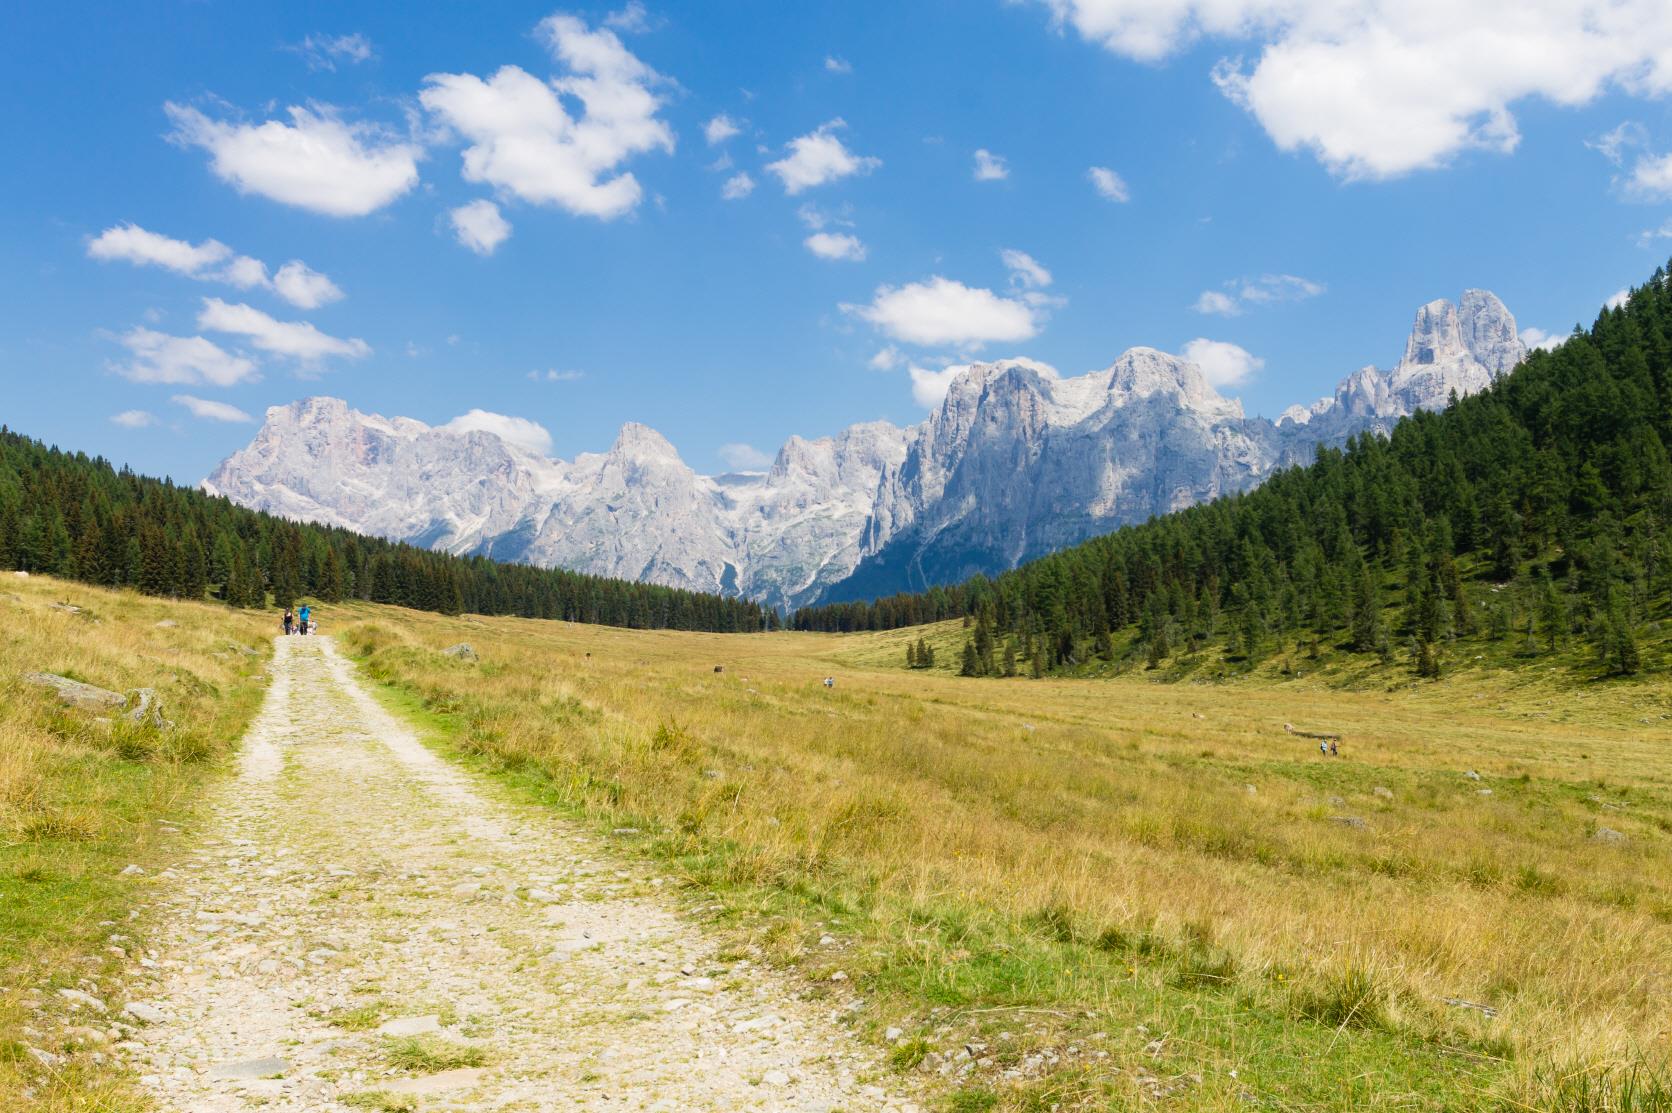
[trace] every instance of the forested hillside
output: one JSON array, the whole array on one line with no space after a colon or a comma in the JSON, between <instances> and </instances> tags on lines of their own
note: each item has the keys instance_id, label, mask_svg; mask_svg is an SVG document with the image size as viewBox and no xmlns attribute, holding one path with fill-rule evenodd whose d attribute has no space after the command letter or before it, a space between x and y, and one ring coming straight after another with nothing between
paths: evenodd
<instances>
[{"instance_id":1,"label":"forested hillside","mask_svg":"<svg viewBox=\"0 0 1672 1113\"><path fill-rule=\"evenodd\" d=\"M928 593L802 610L793 624L804 631L885 629L965 616L971 626L961 671L978 675L1086 670L1100 661L1157 665L1216 646L1232 661L1255 662L1277 651L1333 649L1409 660L1419 674L1436 674L1460 638L1507 642L1516 656L1533 657L1589 645L1585 655L1600 670L1621 675L1666 665L1660 658L1672 579L1663 537L1672 506L1672 286L1664 270L1553 351L1537 351L1486 391L1402 420L1388 437L1365 435L1272 478L1253 492L1173 513L1046 557L999 576Z\"/></svg>"},{"instance_id":2,"label":"forested hillside","mask_svg":"<svg viewBox=\"0 0 1672 1113\"><path fill-rule=\"evenodd\" d=\"M742 632L769 629L777 617L752 602L582 574L446 555L336 529L295 523L245 509L201 491L115 469L103 459L63 452L0 427L0 568L43 572L106 586L128 586L153 595L200 598L211 588L230 605L256 607L308 597L326 602L355 598L445 613L507 614L633 627Z\"/></svg>"}]
</instances>

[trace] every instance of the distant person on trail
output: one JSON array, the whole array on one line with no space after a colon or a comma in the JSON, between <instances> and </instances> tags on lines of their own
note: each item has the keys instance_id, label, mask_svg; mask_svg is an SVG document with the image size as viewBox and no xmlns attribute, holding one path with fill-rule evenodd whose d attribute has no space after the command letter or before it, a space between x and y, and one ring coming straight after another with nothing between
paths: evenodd
<instances>
[{"instance_id":1,"label":"distant person on trail","mask_svg":"<svg viewBox=\"0 0 1672 1113\"><path fill-rule=\"evenodd\" d=\"M290 607L287 606L282 621L283 633L288 636L293 633L295 617Z\"/></svg>"},{"instance_id":2,"label":"distant person on trail","mask_svg":"<svg viewBox=\"0 0 1672 1113\"><path fill-rule=\"evenodd\" d=\"M1328 751L1330 756L1339 756L1339 751L1336 741L1332 740L1329 743L1329 747Z\"/></svg>"},{"instance_id":3,"label":"distant person on trail","mask_svg":"<svg viewBox=\"0 0 1672 1113\"><path fill-rule=\"evenodd\" d=\"M1320 741L1319 746L1320 754L1327 757L1329 752L1328 745L1325 741Z\"/></svg>"},{"instance_id":4,"label":"distant person on trail","mask_svg":"<svg viewBox=\"0 0 1672 1113\"><path fill-rule=\"evenodd\" d=\"M310 629L311 606L305 604L300 608L299 615L300 624L299 629L300 634L305 635L309 633Z\"/></svg>"}]
</instances>

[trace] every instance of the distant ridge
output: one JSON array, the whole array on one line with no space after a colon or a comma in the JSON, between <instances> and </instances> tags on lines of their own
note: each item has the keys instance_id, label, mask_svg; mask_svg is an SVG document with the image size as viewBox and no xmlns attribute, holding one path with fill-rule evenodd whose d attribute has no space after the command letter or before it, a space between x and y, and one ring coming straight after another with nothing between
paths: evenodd
<instances>
[{"instance_id":1,"label":"distant ridge","mask_svg":"<svg viewBox=\"0 0 1672 1113\"><path fill-rule=\"evenodd\" d=\"M1255 486L1275 470L1368 428L1385 430L1401 416L1481 390L1525 355L1513 316L1492 293L1469 289L1458 302L1434 301L1420 308L1401 360L1387 373L1368 367L1345 378L1333 397L1286 411L1277 422L1244 416L1239 402L1218 395L1194 364L1152 348L1133 348L1105 369L1066 379L1031 359L971 363L952 379L945 398L924 422L905 430L877 421L814 440L791 437L765 473L700 475L653 429L629 422L607 451L554 460L483 429L461 430L363 413L334 398L314 398L270 409L255 440L220 464L204 486L245 506L444 550L748 597L787 610L822 600L869 597L992 573L1118 527Z\"/></svg>"}]
</instances>

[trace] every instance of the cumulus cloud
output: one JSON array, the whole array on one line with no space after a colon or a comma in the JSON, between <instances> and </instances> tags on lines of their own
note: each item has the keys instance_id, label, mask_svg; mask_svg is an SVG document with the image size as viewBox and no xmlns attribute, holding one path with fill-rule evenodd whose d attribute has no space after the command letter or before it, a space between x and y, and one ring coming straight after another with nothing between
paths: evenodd
<instances>
[{"instance_id":1,"label":"cumulus cloud","mask_svg":"<svg viewBox=\"0 0 1672 1113\"><path fill-rule=\"evenodd\" d=\"M1223 39L1254 50L1254 60L1222 59L1212 73L1218 88L1256 119L1281 150L1306 150L1344 179L1381 179L1443 165L1465 149L1512 152L1521 138L1511 106L1532 97L1565 107L1587 104L1608 88L1651 97L1672 91L1672 6L1661 0L1482 0L1442 8L1407 0L1044 0L1058 23L1120 55L1144 61L1161 60L1204 38Z\"/></svg>"},{"instance_id":2,"label":"cumulus cloud","mask_svg":"<svg viewBox=\"0 0 1672 1113\"><path fill-rule=\"evenodd\" d=\"M253 360L227 351L202 336L180 337L141 327L135 327L115 338L129 351L127 362L110 365L115 372L135 382L188 385L200 384L226 387L258 378L258 367Z\"/></svg>"},{"instance_id":3,"label":"cumulus cloud","mask_svg":"<svg viewBox=\"0 0 1672 1113\"><path fill-rule=\"evenodd\" d=\"M836 55L827 55L824 61L824 67L827 72L845 75L850 74L854 71L851 63Z\"/></svg>"},{"instance_id":4,"label":"cumulus cloud","mask_svg":"<svg viewBox=\"0 0 1672 1113\"><path fill-rule=\"evenodd\" d=\"M212 172L237 189L322 214L343 217L365 215L387 205L411 190L418 180L417 164L422 148L369 125L346 123L327 108L289 107L290 124L275 119L253 125L213 120L195 108L169 103L164 107L175 127L169 138L180 145L200 147L210 154Z\"/></svg>"},{"instance_id":5,"label":"cumulus cloud","mask_svg":"<svg viewBox=\"0 0 1672 1113\"><path fill-rule=\"evenodd\" d=\"M1644 146L1648 139L1647 130L1639 123L1627 120L1604 134L1586 142L1586 146L1599 152L1610 162L1617 166L1622 165L1626 150Z\"/></svg>"},{"instance_id":6,"label":"cumulus cloud","mask_svg":"<svg viewBox=\"0 0 1672 1113\"><path fill-rule=\"evenodd\" d=\"M1008 160L983 148L975 150L973 176L975 181L993 181L1006 179L1009 175Z\"/></svg>"},{"instance_id":7,"label":"cumulus cloud","mask_svg":"<svg viewBox=\"0 0 1672 1113\"><path fill-rule=\"evenodd\" d=\"M906 359L904 355L895 345L887 345L875 353L868 361L868 365L871 369L881 371L892 371Z\"/></svg>"},{"instance_id":8,"label":"cumulus cloud","mask_svg":"<svg viewBox=\"0 0 1672 1113\"><path fill-rule=\"evenodd\" d=\"M439 427L443 430L461 434L477 431L493 433L507 443L541 455L549 455L552 448L552 437L546 429L537 423L527 419L499 414L479 409L473 409Z\"/></svg>"},{"instance_id":9,"label":"cumulus cloud","mask_svg":"<svg viewBox=\"0 0 1672 1113\"><path fill-rule=\"evenodd\" d=\"M1623 288L1609 297L1605 303L1607 308L1613 309L1620 308L1628 304L1632 292L1627 288Z\"/></svg>"},{"instance_id":10,"label":"cumulus cloud","mask_svg":"<svg viewBox=\"0 0 1672 1113\"><path fill-rule=\"evenodd\" d=\"M865 259L867 252L865 245L855 236L850 234L820 231L810 235L804 240L804 244L811 253L820 258L828 260L861 261Z\"/></svg>"},{"instance_id":11,"label":"cumulus cloud","mask_svg":"<svg viewBox=\"0 0 1672 1113\"><path fill-rule=\"evenodd\" d=\"M856 155L845 146L835 132L845 127L845 122L839 118L827 122L811 133L793 139L789 144L789 152L784 158L768 164L766 169L780 178L787 194L794 195L811 188L854 175L869 173L882 164L879 158Z\"/></svg>"},{"instance_id":12,"label":"cumulus cloud","mask_svg":"<svg viewBox=\"0 0 1672 1113\"><path fill-rule=\"evenodd\" d=\"M352 33L335 36L311 33L299 43L289 48L301 56L310 69L318 71L335 71L339 65L354 65L370 60L374 54L371 42L362 34Z\"/></svg>"},{"instance_id":13,"label":"cumulus cloud","mask_svg":"<svg viewBox=\"0 0 1672 1113\"><path fill-rule=\"evenodd\" d=\"M329 278L295 259L283 266L271 279L264 263L249 256L235 255L230 247L212 238L194 245L127 223L110 227L88 242L88 256L103 261L123 261L138 265L154 265L197 280L224 282L242 289L267 288L300 308L313 308L344 296Z\"/></svg>"},{"instance_id":14,"label":"cumulus cloud","mask_svg":"<svg viewBox=\"0 0 1672 1113\"><path fill-rule=\"evenodd\" d=\"M298 260L291 260L279 268L271 280L271 287L290 304L303 309L312 309L339 300L343 297L342 291L325 275L313 270Z\"/></svg>"},{"instance_id":15,"label":"cumulus cloud","mask_svg":"<svg viewBox=\"0 0 1672 1113\"><path fill-rule=\"evenodd\" d=\"M1635 199L1650 201L1672 200L1672 154L1664 155L1647 155L1638 159L1625 183L1626 192Z\"/></svg>"},{"instance_id":16,"label":"cumulus cloud","mask_svg":"<svg viewBox=\"0 0 1672 1113\"><path fill-rule=\"evenodd\" d=\"M899 286L880 286L869 305L842 305L843 310L865 320L894 340L922 346L952 345L973 348L992 342L1030 340L1040 329L1040 311L1022 300L1004 297L988 289L976 288L936 275L925 281Z\"/></svg>"},{"instance_id":17,"label":"cumulus cloud","mask_svg":"<svg viewBox=\"0 0 1672 1113\"><path fill-rule=\"evenodd\" d=\"M251 423L254 419L250 414L228 403L206 399L186 394L177 394L172 396L172 401L184 407L194 416L201 419L230 423Z\"/></svg>"},{"instance_id":18,"label":"cumulus cloud","mask_svg":"<svg viewBox=\"0 0 1672 1113\"><path fill-rule=\"evenodd\" d=\"M1550 333L1536 327L1527 327L1520 330L1520 339L1527 348L1532 349L1553 350L1559 346L1568 339L1568 334Z\"/></svg>"},{"instance_id":19,"label":"cumulus cloud","mask_svg":"<svg viewBox=\"0 0 1672 1113\"><path fill-rule=\"evenodd\" d=\"M144 428L157 424L158 419L146 410L131 409L112 415L110 421L119 426L132 429Z\"/></svg>"},{"instance_id":20,"label":"cumulus cloud","mask_svg":"<svg viewBox=\"0 0 1672 1113\"><path fill-rule=\"evenodd\" d=\"M1094 166L1087 170L1087 176L1100 196L1109 201L1117 203L1124 203L1130 200L1130 192L1124 179L1115 171L1106 167Z\"/></svg>"},{"instance_id":21,"label":"cumulus cloud","mask_svg":"<svg viewBox=\"0 0 1672 1113\"><path fill-rule=\"evenodd\" d=\"M739 200L745 198L751 194L755 187L755 182L747 172L740 172L727 180L722 187L721 195L724 200Z\"/></svg>"},{"instance_id":22,"label":"cumulus cloud","mask_svg":"<svg viewBox=\"0 0 1672 1113\"><path fill-rule=\"evenodd\" d=\"M449 218L459 243L480 255L491 255L497 247L511 235L511 226L503 217L497 205L490 200L479 199L449 211Z\"/></svg>"},{"instance_id":23,"label":"cumulus cloud","mask_svg":"<svg viewBox=\"0 0 1672 1113\"><path fill-rule=\"evenodd\" d=\"M720 144L739 134L741 129L737 122L733 120L727 115L722 113L714 116L704 125L704 133L707 143L712 146Z\"/></svg>"},{"instance_id":24,"label":"cumulus cloud","mask_svg":"<svg viewBox=\"0 0 1672 1113\"><path fill-rule=\"evenodd\" d=\"M1265 361L1233 343L1197 338L1185 344L1180 354L1186 360L1197 365L1206 380L1214 387L1234 386L1241 383L1264 366Z\"/></svg>"},{"instance_id":25,"label":"cumulus cloud","mask_svg":"<svg viewBox=\"0 0 1672 1113\"><path fill-rule=\"evenodd\" d=\"M1266 274L1255 277L1235 279L1222 284L1224 289L1203 291L1193 306L1196 312L1212 315L1239 316L1247 307L1306 300L1324 293L1326 288L1321 284L1299 276L1287 274Z\"/></svg>"},{"instance_id":26,"label":"cumulus cloud","mask_svg":"<svg viewBox=\"0 0 1672 1113\"><path fill-rule=\"evenodd\" d=\"M772 457L749 444L733 442L721 445L718 450L719 457L730 470L747 471L764 469L772 463Z\"/></svg>"},{"instance_id":27,"label":"cumulus cloud","mask_svg":"<svg viewBox=\"0 0 1672 1113\"><path fill-rule=\"evenodd\" d=\"M295 360L303 364L314 364L329 357L361 358L371 354L370 345L358 338L344 340L323 333L310 323L280 321L263 312L245 304L230 304L218 298L205 298L197 322L199 329L241 336L257 349Z\"/></svg>"},{"instance_id":28,"label":"cumulus cloud","mask_svg":"<svg viewBox=\"0 0 1672 1113\"><path fill-rule=\"evenodd\" d=\"M674 148L674 134L657 115L663 100L653 89L662 78L630 52L611 29L592 30L578 18L560 13L541 22L538 32L567 73L545 82L514 65L504 66L486 81L471 74L431 74L419 98L427 109L465 139L462 175L468 180L492 185L531 203L555 205L576 214L609 220L632 212L643 198L642 186L631 172L618 169L632 155ZM564 96L579 102L582 112L577 118L565 107Z\"/></svg>"}]
</instances>

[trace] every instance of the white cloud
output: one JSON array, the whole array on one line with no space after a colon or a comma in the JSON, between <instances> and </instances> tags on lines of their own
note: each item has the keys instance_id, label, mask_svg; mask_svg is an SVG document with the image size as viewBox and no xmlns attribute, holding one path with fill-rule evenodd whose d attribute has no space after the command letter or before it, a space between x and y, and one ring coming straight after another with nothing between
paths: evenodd
<instances>
[{"instance_id":1,"label":"white cloud","mask_svg":"<svg viewBox=\"0 0 1672 1113\"><path fill-rule=\"evenodd\" d=\"M1226 316L1240 315L1242 309L1236 298L1218 291L1204 291L1198 298L1192 307L1199 313Z\"/></svg>"},{"instance_id":2,"label":"white cloud","mask_svg":"<svg viewBox=\"0 0 1672 1113\"><path fill-rule=\"evenodd\" d=\"M935 275L924 282L911 283L900 287L880 286L869 305L845 305L841 308L872 324L894 340L922 346L956 345L962 347L977 347L990 342L1027 340L1039 333L1040 313L1022 300L1007 298L983 288L975 288Z\"/></svg>"},{"instance_id":3,"label":"white cloud","mask_svg":"<svg viewBox=\"0 0 1672 1113\"><path fill-rule=\"evenodd\" d=\"M968 369L968 365L951 365L939 371L931 371L915 366L910 367L909 372L914 400L926 408L933 409L941 405L953 380L960 374Z\"/></svg>"},{"instance_id":4,"label":"white cloud","mask_svg":"<svg viewBox=\"0 0 1672 1113\"><path fill-rule=\"evenodd\" d=\"M265 264L251 256L234 255L230 247L211 238L195 245L158 234L129 223L110 227L88 243L88 256L102 261L119 260L139 265L155 265L198 280L224 282L242 289L268 288L295 306L311 309L343 297L341 290L325 275L312 270L299 260L291 260L270 279Z\"/></svg>"},{"instance_id":5,"label":"white cloud","mask_svg":"<svg viewBox=\"0 0 1672 1113\"><path fill-rule=\"evenodd\" d=\"M904 361L905 356L895 345L887 345L875 353L868 361L868 365L871 369L881 371L892 371Z\"/></svg>"},{"instance_id":6,"label":"white cloud","mask_svg":"<svg viewBox=\"0 0 1672 1113\"><path fill-rule=\"evenodd\" d=\"M603 20L606 26L628 33L644 33L655 29L658 23L650 17L642 0L629 0L625 7L607 15Z\"/></svg>"},{"instance_id":7,"label":"white cloud","mask_svg":"<svg viewBox=\"0 0 1672 1113\"><path fill-rule=\"evenodd\" d=\"M721 195L724 200L739 200L745 198L751 194L755 187L755 182L747 172L740 172L727 180L722 187Z\"/></svg>"},{"instance_id":8,"label":"white cloud","mask_svg":"<svg viewBox=\"0 0 1672 1113\"><path fill-rule=\"evenodd\" d=\"M469 181L491 184L529 202L556 205L574 214L610 220L635 210L644 193L634 174L617 169L634 154L675 148L673 132L657 115L663 100L651 89L662 78L626 49L612 30L591 30L577 17L559 14L544 20L537 29L568 74L544 82L512 64L502 67L487 82L471 74L431 74L419 96L424 106L466 139L462 175ZM562 96L579 101L583 111L577 119L566 109Z\"/></svg>"},{"instance_id":9,"label":"white cloud","mask_svg":"<svg viewBox=\"0 0 1672 1113\"><path fill-rule=\"evenodd\" d=\"M342 291L324 274L314 271L299 260L291 260L279 268L271 282L272 288L290 304L303 309L312 309L340 300L343 296Z\"/></svg>"},{"instance_id":10,"label":"white cloud","mask_svg":"<svg viewBox=\"0 0 1672 1113\"><path fill-rule=\"evenodd\" d=\"M258 368L253 360L227 351L202 336L179 337L136 326L115 339L130 352L129 362L111 365L115 372L135 382L177 384L203 384L225 387L258 378Z\"/></svg>"},{"instance_id":11,"label":"white cloud","mask_svg":"<svg viewBox=\"0 0 1672 1113\"><path fill-rule=\"evenodd\" d=\"M712 146L720 144L739 134L741 129L737 122L733 120L727 115L722 113L714 116L704 125L704 132L707 143Z\"/></svg>"},{"instance_id":12,"label":"white cloud","mask_svg":"<svg viewBox=\"0 0 1672 1113\"><path fill-rule=\"evenodd\" d=\"M146 230L132 223L111 226L88 243L87 252L90 257L104 261L118 260L140 265L156 265L183 275L196 277L229 258L233 252L228 246L211 238L195 245Z\"/></svg>"},{"instance_id":13,"label":"white cloud","mask_svg":"<svg viewBox=\"0 0 1672 1113\"><path fill-rule=\"evenodd\" d=\"M790 141L788 154L783 159L768 164L766 168L780 178L787 194L794 195L811 188L854 175L868 173L881 165L881 159L852 153L833 132L845 127L845 122L838 118L824 124L814 131Z\"/></svg>"},{"instance_id":14,"label":"white cloud","mask_svg":"<svg viewBox=\"0 0 1672 1113\"><path fill-rule=\"evenodd\" d=\"M1215 387L1237 385L1264 366L1265 361L1233 343L1197 338L1185 344L1180 354L1186 360L1197 365L1207 382Z\"/></svg>"},{"instance_id":15,"label":"white cloud","mask_svg":"<svg viewBox=\"0 0 1672 1113\"><path fill-rule=\"evenodd\" d=\"M309 68L315 70L335 71L339 63L353 65L368 61L373 55L372 43L361 33L351 33L336 36L311 34L305 37L301 43L289 48L302 56Z\"/></svg>"},{"instance_id":16,"label":"white cloud","mask_svg":"<svg viewBox=\"0 0 1672 1113\"><path fill-rule=\"evenodd\" d=\"M361 358L371 353L371 348L361 339L340 339L324 333L308 322L284 322L245 304L229 304L217 298L205 298L197 322L199 329L242 336L256 348L273 354L291 358L305 364L312 364L328 357Z\"/></svg>"},{"instance_id":17,"label":"white cloud","mask_svg":"<svg viewBox=\"0 0 1672 1113\"><path fill-rule=\"evenodd\" d=\"M1628 304L1631 296L1631 292L1629 288L1623 288L1609 297L1605 303L1607 308L1612 309L1620 308Z\"/></svg>"},{"instance_id":18,"label":"white cloud","mask_svg":"<svg viewBox=\"0 0 1672 1113\"><path fill-rule=\"evenodd\" d=\"M111 422L125 428L135 429L148 427L157 424L158 419L147 411L134 409L117 413L110 418Z\"/></svg>"},{"instance_id":19,"label":"white cloud","mask_svg":"<svg viewBox=\"0 0 1672 1113\"><path fill-rule=\"evenodd\" d=\"M974 165L973 176L975 181L992 181L1005 179L1010 175L1007 160L985 149L977 149L974 154Z\"/></svg>"},{"instance_id":20,"label":"white cloud","mask_svg":"<svg viewBox=\"0 0 1672 1113\"><path fill-rule=\"evenodd\" d=\"M1595 139L1586 141L1586 146L1599 152L1611 163L1617 166L1623 164L1625 150L1641 147L1646 144L1648 137L1646 130L1641 124L1634 121L1624 121L1613 129Z\"/></svg>"},{"instance_id":21,"label":"white cloud","mask_svg":"<svg viewBox=\"0 0 1672 1113\"><path fill-rule=\"evenodd\" d=\"M827 55L824 61L824 68L827 72L846 75L854 72L851 63L836 55Z\"/></svg>"},{"instance_id":22,"label":"white cloud","mask_svg":"<svg viewBox=\"0 0 1672 1113\"><path fill-rule=\"evenodd\" d=\"M577 381L584 377L584 372L577 370L548 369L543 371L538 370L530 371L527 376L530 381L559 382Z\"/></svg>"},{"instance_id":23,"label":"white cloud","mask_svg":"<svg viewBox=\"0 0 1672 1113\"><path fill-rule=\"evenodd\" d=\"M449 217L458 242L479 255L491 255L497 247L511 235L511 226L502 216L497 205L490 200L479 199L450 210Z\"/></svg>"},{"instance_id":24,"label":"white cloud","mask_svg":"<svg viewBox=\"0 0 1672 1113\"><path fill-rule=\"evenodd\" d=\"M1321 284L1299 276L1286 274L1266 274L1255 277L1235 279L1223 284L1223 291L1205 290L1191 307L1198 313L1225 316L1239 316L1250 304L1255 306L1306 300L1324 293L1326 288Z\"/></svg>"},{"instance_id":25,"label":"white cloud","mask_svg":"<svg viewBox=\"0 0 1672 1113\"><path fill-rule=\"evenodd\" d=\"M1672 200L1672 154L1664 155L1646 155L1638 159L1625 185L1626 193L1635 198L1649 201Z\"/></svg>"},{"instance_id":26,"label":"white cloud","mask_svg":"<svg viewBox=\"0 0 1672 1113\"><path fill-rule=\"evenodd\" d=\"M1672 219L1669 219L1656 228L1646 229L1639 234L1638 243L1639 247L1648 247L1660 240L1672 238Z\"/></svg>"},{"instance_id":27,"label":"white cloud","mask_svg":"<svg viewBox=\"0 0 1672 1113\"><path fill-rule=\"evenodd\" d=\"M205 399L185 394L172 395L172 401L186 408L192 415L201 419L232 423L250 423L254 420L251 415L240 409L227 403Z\"/></svg>"},{"instance_id":28,"label":"white cloud","mask_svg":"<svg viewBox=\"0 0 1672 1113\"><path fill-rule=\"evenodd\" d=\"M1088 169L1087 176L1100 196L1112 202L1124 203L1130 200L1130 194L1127 184L1119 174L1109 168L1095 166Z\"/></svg>"},{"instance_id":29,"label":"white cloud","mask_svg":"<svg viewBox=\"0 0 1672 1113\"><path fill-rule=\"evenodd\" d=\"M272 119L258 125L234 124L211 119L196 109L168 102L164 108L175 125L171 140L210 152L212 172L241 191L331 216L363 216L387 205L411 190L418 180L417 161L423 152L419 146L393 137L369 125L345 123L327 108L290 107L291 124Z\"/></svg>"},{"instance_id":30,"label":"white cloud","mask_svg":"<svg viewBox=\"0 0 1672 1113\"><path fill-rule=\"evenodd\" d=\"M1000 252L1002 261L1011 274L1012 283L1023 287L1036 289L1051 286L1053 279L1051 273L1035 259L1026 253L1015 249L1004 249Z\"/></svg>"},{"instance_id":31,"label":"white cloud","mask_svg":"<svg viewBox=\"0 0 1672 1113\"><path fill-rule=\"evenodd\" d=\"M764 469L771 464L772 458L760 450L748 444L735 442L721 445L718 450L718 455L728 468L739 471Z\"/></svg>"},{"instance_id":32,"label":"white cloud","mask_svg":"<svg viewBox=\"0 0 1672 1113\"><path fill-rule=\"evenodd\" d=\"M479 409L472 409L467 413L455 418L438 428L443 430L461 434L477 431L485 431L496 435L507 443L541 455L550 455L553 440L547 430L532 420L499 414Z\"/></svg>"},{"instance_id":33,"label":"white cloud","mask_svg":"<svg viewBox=\"0 0 1672 1113\"><path fill-rule=\"evenodd\" d=\"M861 261L865 259L867 252L865 245L855 236L847 233L834 233L820 231L808 236L804 242L809 251L820 258L830 260Z\"/></svg>"},{"instance_id":34,"label":"white cloud","mask_svg":"<svg viewBox=\"0 0 1672 1113\"><path fill-rule=\"evenodd\" d=\"M1569 338L1566 334L1548 333L1536 327L1527 327L1520 330L1520 339L1527 348L1531 349L1554 350Z\"/></svg>"},{"instance_id":35,"label":"white cloud","mask_svg":"<svg viewBox=\"0 0 1672 1113\"><path fill-rule=\"evenodd\" d=\"M1240 58L1219 62L1213 78L1224 93L1253 115L1281 150L1308 150L1333 172L1346 179L1381 179L1442 165L1466 149L1512 152L1520 138L1511 105L1533 97L1566 107L1586 104L1610 88L1648 97L1672 92L1672 6L1661 0L1479 0L1451 5L1405 0L1045 0L1059 22L1116 53L1144 61L1158 61L1207 36L1249 43L1258 52L1251 68Z\"/></svg>"}]
</instances>

